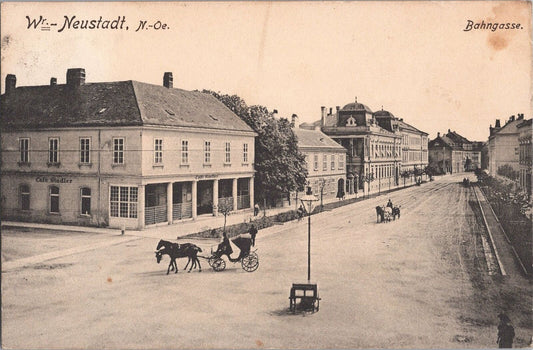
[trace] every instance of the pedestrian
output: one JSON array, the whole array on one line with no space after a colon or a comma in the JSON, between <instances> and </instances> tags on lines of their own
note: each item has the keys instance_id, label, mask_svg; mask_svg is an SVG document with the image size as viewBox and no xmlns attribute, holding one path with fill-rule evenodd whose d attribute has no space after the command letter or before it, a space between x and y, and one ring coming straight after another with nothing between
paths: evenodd
<instances>
[{"instance_id":1,"label":"pedestrian","mask_svg":"<svg viewBox=\"0 0 533 350\"><path fill-rule=\"evenodd\" d=\"M387 207L393 208L393 204L391 200L392 199L389 199L386 206Z\"/></svg>"},{"instance_id":2,"label":"pedestrian","mask_svg":"<svg viewBox=\"0 0 533 350\"><path fill-rule=\"evenodd\" d=\"M254 206L254 216L257 216L259 213L259 209L260 211L259 205L256 203Z\"/></svg>"},{"instance_id":3,"label":"pedestrian","mask_svg":"<svg viewBox=\"0 0 533 350\"><path fill-rule=\"evenodd\" d=\"M500 313L497 317L501 320L498 326L498 335L497 342L500 348L512 348L513 341L515 334L514 328L511 323L511 321L508 316L504 313Z\"/></svg>"},{"instance_id":4,"label":"pedestrian","mask_svg":"<svg viewBox=\"0 0 533 350\"><path fill-rule=\"evenodd\" d=\"M299 222L302 218L305 212L305 208L304 210L303 205L300 205L298 209L297 210L298 220Z\"/></svg>"},{"instance_id":5,"label":"pedestrian","mask_svg":"<svg viewBox=\"0 0 533 350\"><path fill-rule=\"evenodd\" d=\"M252 244L252 246L255 246L255 239L258 232L258 231L253 223L250 228L249 232L251 236Z\"/></svg>"}]
</instances>

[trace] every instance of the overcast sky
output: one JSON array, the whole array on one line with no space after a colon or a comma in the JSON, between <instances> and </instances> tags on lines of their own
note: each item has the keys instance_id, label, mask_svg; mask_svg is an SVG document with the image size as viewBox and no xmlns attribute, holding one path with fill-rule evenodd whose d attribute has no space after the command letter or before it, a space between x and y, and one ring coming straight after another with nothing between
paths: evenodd
<instances>
[{"instance_id":1,"label":"overcast sky","mask_svg":"<svg viewBox=\"0 0 533 350\"><path fill-rule=\"evenodd\" d=\"M173 71L174 87L190 90L203 88L241 96L249 105L260 104L279 111L281 116L299 115L301 122L319 120L321 106L332 107L352 102L355 98L375 111L384 108L435 138L437 131L454 130L471 140L486 141L489 127L498 118L503 120L520 112L530 119L532 109L531 2L384 2L250 2L111 3L2 3L1 31L2 35L2 84L8 72L17 76L17 86L49 84L50 77L57 77L59 85L64 83L67 68L85 67L88 82L131 80L161 84L164 71ZM64 15L81 19L115 19L125 15L128 30L57 30L63 25ZM520 23L523 28L516 30L464 30L468 20L476 22ZM28 29L27 15L38 19L40 15L58 25L50 30ZM152 29L135 32L140 20L166 23L171 29L157 31Z\"/></svg>"}]
</instances>

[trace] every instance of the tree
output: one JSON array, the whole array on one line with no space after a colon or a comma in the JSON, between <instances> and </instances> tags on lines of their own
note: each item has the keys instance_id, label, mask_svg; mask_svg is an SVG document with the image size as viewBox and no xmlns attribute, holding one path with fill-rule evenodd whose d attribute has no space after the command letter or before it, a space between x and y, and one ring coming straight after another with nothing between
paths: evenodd
<instances>
[{"instance_id":1,"label":"tree","mask_svg":"<svg viewBox=\"0 0 533 350\"><path fill-rule=\"evenodd\" d=\"M276 200L293 191L302 191L306 183L307 173L304 156L297 148L297 138L292 129L290 122L286 118L276 119L266 107L258 105L248 107L245 101L236 95L226 95L207 90L202 92L211 94L224 104L252 128L257 134L255 141L255 166L256 174L254 184L255 193L258 200L271 200L270 204L274 204Z\"/></svg>"},{"instance_id":2,"label":"tree","mask_svg":"<svg viewBox=\"0 0 533 350\"><path fill-rule=\"evenodd\" d=\"M232 203L228 201L220 201L219 204L218 208L219 212L223 214L224 218L224 221L223 232L225 232L227 217L229 214L233 209L233 203Z\"/></svg>"}]
</instances>

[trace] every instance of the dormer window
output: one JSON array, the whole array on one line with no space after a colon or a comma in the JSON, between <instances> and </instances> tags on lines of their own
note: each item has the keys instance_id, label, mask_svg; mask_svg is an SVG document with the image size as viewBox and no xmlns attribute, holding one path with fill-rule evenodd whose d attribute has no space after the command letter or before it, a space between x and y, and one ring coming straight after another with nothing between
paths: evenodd
<instances>
[{"instance_id":1,"label":"dormer window","mask_svg":"<svg viewBox=\"0 0 533 350\"><path fill-rule=\"evenodd\" d=\"M350 117L350 119L349 117L346 123L346 126L357 126L357 123L354 117Z\"/></svg>"}]
</instances>

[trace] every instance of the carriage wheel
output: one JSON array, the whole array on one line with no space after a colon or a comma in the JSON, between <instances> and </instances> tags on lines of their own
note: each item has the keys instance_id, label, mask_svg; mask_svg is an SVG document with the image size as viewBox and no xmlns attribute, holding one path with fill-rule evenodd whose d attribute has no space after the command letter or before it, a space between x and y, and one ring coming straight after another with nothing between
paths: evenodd
<instances>
[{"instance_id":1,"label":"carriage wheel","mask_svg":"<svg viewBox=\"0 0 533 350\"><path fill-rule=\"evenodd\" d=\"M259 265L259 259L257 254L253 253L247 255L241 260L241 264L243 269L248 272L251 272L256 271Z\"/></svg>"},{"instance_id":2,"label":"carriage wheel","mask_svg":"<svg viewBox=\"0 0 533 350\"><path fill-rule=\"evenodd\" d=\"M226 265L225 261L223 259L219 258L215 258L211 266L216 272L222 271L225 269Z\"/></svg>"},{"instance_id":3,"label":"carriage wheel","mask_svg":"<svg viewBox=\"0 0 533 350\"><path fill-rule=\"evenodd\" d=\"M214 261L218 258L217 257L213 255L209 257L208 260L207 260L210 267L214 267L213 266Z\"/></svg>"}]
</instances>

